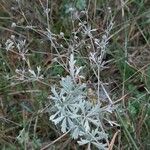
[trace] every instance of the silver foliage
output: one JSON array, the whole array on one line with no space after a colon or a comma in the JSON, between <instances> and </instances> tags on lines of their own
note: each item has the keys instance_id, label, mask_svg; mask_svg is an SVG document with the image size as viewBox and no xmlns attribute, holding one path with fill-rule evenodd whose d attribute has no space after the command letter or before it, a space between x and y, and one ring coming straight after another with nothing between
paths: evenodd
<instances>
[{"instance_id":1,"label":"silver foliage","mask_svg":"<svg viewBox=\"0 0 150 150\"><path fill-rule=\"evenodd\" d=\"M70 75L66 76L67 77L62 78L60 82L61 88L59 89L54 86L51 87L51 89L52 95L48 98L50 98L53 104L53 107L51 109L50 114L50 119L56 126L60 127L61 131L65 133L70 130L70 135L72 138L77 140L79 145L85 145L85 144L89 146L93 145L99 149L107 150L107 146L106 142L102 144L102 141L107 141L107 135L104 131L102 126L102 122L104 115L104 114L108 111L103 108L100 108L99 104L95 105L94 104L86 100L86 85L87 84L78 82L80 83L75 82L76 73L77 71L75 68L75 63L73 55L71 55L70 62L71 63L70 68ZM78 73L79 75L79 70Z\"/></svg>"}]
</instances>

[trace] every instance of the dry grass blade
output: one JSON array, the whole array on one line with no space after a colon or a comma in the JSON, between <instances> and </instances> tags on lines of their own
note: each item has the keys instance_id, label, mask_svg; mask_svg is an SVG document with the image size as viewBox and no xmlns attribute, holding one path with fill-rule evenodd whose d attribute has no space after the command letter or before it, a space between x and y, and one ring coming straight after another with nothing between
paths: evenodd
<instances>
[{"instance_id":1,"label":"dry grass blade","mask_svg":"<svg viewBox=\"0 0 150 150\"><path fill-rule=\"evenodd\" d=\"M109 150L113 150L113 145L114 147L115 140L120 131L119 129L114 135L109 145Z\"/></svg>"},{"instance_id":2,"label":"dry grass blade","mask_svg":"<svg viewBox=\"0 0 150 150\"><path fill-rule=\"evenodd\" d=\"M44 150L48 148L54 144L67 135L70 131L71 130L68 131L55 140L52 142L41 148L40 150Z\"/></svg>"}]
</instances>

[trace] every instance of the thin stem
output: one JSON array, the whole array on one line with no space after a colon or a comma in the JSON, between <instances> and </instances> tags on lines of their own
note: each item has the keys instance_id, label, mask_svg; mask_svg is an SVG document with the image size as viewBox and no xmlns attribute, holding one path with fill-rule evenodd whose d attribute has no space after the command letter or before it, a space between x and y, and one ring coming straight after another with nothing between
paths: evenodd
<instances>
[{"instance_id":1,"label":"thin stem","mask_svg":"<svg viewBox=\"0 0 150 150\"><path fill-rule=\"evenodd\" d=\"M98 66L98 102L100 106L100 66Z\"/></svg>"},{"instance_id":2,"label":"thin stem","mask_svg":"<svg viewBox=\"0 0 150 150\"><path fill-rule=\"evenodd\" d=\"M58 141L68 134L71 130L68 131L58 138L50 143L44 147L39 150L45 150L46 149L57 142Z\"/></svg>"},{"instance_id":3,"label":"thin stem","mask_svg":"<svg viewBox=\"0 0 150 150\"><path fill-rule=\"evenodd\" d=\"M130 140L136 150L140 150L139 149L131 135L125 125L125 124L117 110L116 111L117 115L121 123L124 128L126 133Z\"/></svg>"}]
</instances>

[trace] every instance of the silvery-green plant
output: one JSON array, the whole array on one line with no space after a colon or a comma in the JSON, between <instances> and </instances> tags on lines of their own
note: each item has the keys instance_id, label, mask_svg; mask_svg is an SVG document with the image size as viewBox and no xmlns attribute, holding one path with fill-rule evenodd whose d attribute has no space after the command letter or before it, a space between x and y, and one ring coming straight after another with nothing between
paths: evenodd
<instances>
[{"instance_id":1,"label":"silvery-green plant","mask_svg":"<svg viewBox=\"0 0 150 150\"><path fill-rule=\"evenodd\" d=\"M53 86L51 88L52 95L48 98L50 98L53 104L53 106L50 111L50 119L56 126L60 128L63 133L65 133L69 131L70 135L73 139L76 139L79 145L88 145L89 150L92 144L93 145L99 149L101 149L106 150L108 145L106 144L107 139L107 135L104 130L103 127L103 121L105 114L109 111L107 107L103 108L97 103L96 105L87 100L87 97L86 84L81 82L78 82L77 78L83 77L79 75L81 68L82 67L79 68L75 67L75 62L73 54L71 54L69 64L70 75L67 76L62 78L60 82L60 88L55 88L57 87Z\"/></svg>"},{"instance_id":2,"label":"silvery-green plant","mask_svg":"<svg viewBox=\"0 0 150 150\"><path fill-rule=\"evenodd\" d=\"M24 40L15 37L15 35L11 35L7 40L5 43L5 47L4 48L7 52L11 52L13 54L18 55L18 59L20 63L20 67L16 67L15 72L14 70L15 74L16 75L10 76L9 75L5 77L9 80L12 81L12 85L16 84L28 82L38 81L43 80L43 76L41 72L41 66L37 66L34 70L30 65L30 61L28 57L30 54L28 49L29 43L27 43L26 39L22 39Z\"/></svg>"}]
</instances>

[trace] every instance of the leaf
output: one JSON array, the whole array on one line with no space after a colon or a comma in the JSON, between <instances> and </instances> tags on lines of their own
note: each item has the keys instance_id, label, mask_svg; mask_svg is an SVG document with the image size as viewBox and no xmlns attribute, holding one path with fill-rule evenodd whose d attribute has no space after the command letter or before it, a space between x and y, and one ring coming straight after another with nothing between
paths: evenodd
<instances>
[{"instance_id":1,"label":"leaf","mask_svg":"<svg viewBox=\"0 0 150 150\"><path fill-rule=\"evenodd\" d=\"M81 138L79 142L78 140L77 143L80 145L84 145L90 142L89 140L85 140Z\"/></svg>"},{"instance_id":2,"label":"leaf","mask_svg":"<svg viewBox=\"0 0 150 150\"><path fill-rule=\"evenodd\" d=\"M90 131L90 128L88 120L86 120L84 125L85 129L86 132Z\"/></svg>"},{"instance_id":3,"label":"leaf","mask_svg":"<svg viewBox=\"0 0 150 150\"><path fill-rule=\"evenodd\" d=\"M70 128L70 129L74 127L75 125L73 121L69 118L68 119L68 124Z\"/></svg>"},{"instance_id":4,"label":"leaf","mask_svg":"<svg viewBox=\"0 0 150 150\"><path fill-rule=\"evenodd\" d=\"M35 74L34 70L29 69L29 71L33 76L34 77L36 78L36 74Z\"/></svg>"},{"instance_id":5,"label":"leaf","mask_svg":"<svg viewBox=\"0 0 150 150\"><path fill-rule=\"evenodd\" d=\"M59 117L58 118L51 120L53 121L55 125L59 123L63 120L64 116Z\"/></svg>"},{"instance_id":6,"label":"leaf","mask_svg":"<svg viewBox=\"0 0 150 150\"><path fill-rule=\"evenodd\" d=\"M54 119L59 113L60 112L56 112L55 114L50 116L50 120L54 120Z\"/></svg>"},{"instance_id":7,"label":"leaf","mask_svg":"<svg viewBox=\"0 0 150 150\"><path fill-rule=\"evenodd\" d=\"M74 131L73 129L72 137L75 139L78 139L79 135L79 131L80 132L77 126Z\"/></svg>"},{"instance_id":8,"label":"leaf","mask_svg":"<svg viewBox=\"0 0 150 150\"><path fill-rule=\"evenodd\" d=\"M60 83L63 88L63 89L66 93L70 93L74 86L72 80L70 76L65 77L67 78L62 78L61 82Z\"/></svg>"},{"instance_id":9,"label":"leaf","mask_svg":"<svg viewBox=\"0 0 150 150\"><path fill-rule=\"evenodd\" d=\"M99 120L92 118L88 118L89 121L98 127L100 126Z\"/></svg>"},{"instance_id":10,"label":"leaf","mask_svg":"<svg viewBox=\"0 0 150 150\"><path fill-rule=\"evenodd\" d=\"M64 118L61 125L61 130L64 134L67 130L67 127L66 118Z\"/></svg>"},{"instance_id":11,"label":"leaf","mask_svg":"<svg viewBox=\"0 0 150 150\"><path fill-rule=\"evenodd\" d=\"M58 100L60 100L58 93L56 91L55 86L52 86L51 89L51 91Z\"/></svg>"},{"instance_id":12,"label":"leaf","mask_svg":"<svg viewBox=\"0 0 150 150\"><path fill-rule=\"evenodd\" d=\"M74 55L72 54L70 55L69 68L70 74L74 80L75 74L75 65L76 61L74 59Z\"/></svg>"}]
</instances>

